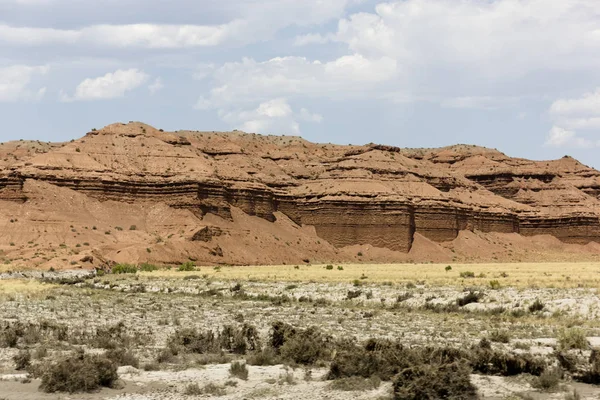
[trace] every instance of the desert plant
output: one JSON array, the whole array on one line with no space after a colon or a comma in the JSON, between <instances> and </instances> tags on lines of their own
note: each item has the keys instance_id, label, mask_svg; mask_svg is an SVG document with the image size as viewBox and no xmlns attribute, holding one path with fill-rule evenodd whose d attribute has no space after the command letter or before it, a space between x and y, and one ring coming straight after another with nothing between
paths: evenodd
<instances>
[{"instance_id":1,"label":"desert plant","mask_svg":"<svg viewBox=\"0 0 600 400\"><path fill-rule=\"evenodd\" d=\"M475 273L471 271L463 271L465 272L460 272L459 276L462 278L475 278Z\"/></svg>"},{"instance_id":2,"label":"desert plant","mask_svg":"<svg viewBox=\"0 0 600 400\"><path fill-rule=\"evenodd\" d=\"M536 299L529 307L529 311L532 313L536 312L541 311L545 308L545 304L543 302L538 299Z\"/></svg>"},{"instance_id":3,"label":"desert plant","mask_svg":"<svg viewBox=\"0 0 600 400\"><path fill-rule=\"evenodd\" d=\"M533 381L533 386L539 389L547 391L553 390L557 388L560 382L561 377L559 371L555 369L550 370L546 370L538 377Z\"/></svg>"},{"instance_id":4,"label":"desert plant","mask_svg":"<svg viewBox=\"0 0 600 400\"><path fill-rule=\"evenodd\" d=\"M147 263L143 263L138 266L139 270L145 272L150 272L158 270L158 267L155 265Z\"/></svg>"},{"instance_id":5,"label":"desert plant","mask_svg":"<svg viewBox=\"0 0 600 400\"><path fill-rule=\"evenodd\" d=\"M496 290L500 289L501 285L499 281L497 280L491 280L489 283L489 285L492 290Z\"/></svg>"},{"instance_id":6,"label":"desert plant","mask_svg":"<svg viewBox=\"0 0 600 400\"><path fill-rule=\"evenodd\" d=\"M570 328L561 330L558 335L558 342L559 346L562 350L579 349L583 350L588 348L589 344L584 331L582 329L574 327L575 328Z\"/></svg>"},{"instance_id":7,"label":"desert plant","mask_svg":"<svg viewBox=\"0 0 600 400\"><path fill-rule=\"evenodd\" d=\"M246 359L248 365L267 366L280 364L281 363L280 359L275 350L271 347L265 347L265 348L249 355Z\"/></svg>"},{"instance_id":8,"label":"desert plant","mask_svg":"<svg viewBox=\"0 0 600 400\"><path fill-rule=\"evenodd\" d=\"M112 387L118 378L117 371L117 365L103 356L91 355L80 353L73 356L66 358L54 363L48 363L40 368L41 382L40 389L46 393L63 392L75 393L78 392L90 392L102 387Z\"/></svg>"},{"instance_id":9,"label":"desert plant","mask_svg":"<svg viewBox=\"0 0 600 400\"><path fill-rule=\"evenodd\" d=\"M278 321L273 323L272 327L270 344L276 351L279 356L284 360L299 364L308 365L312 364L327 357L330 353L331 339L321 334L319 330L313 326L303 330L295 328L290 325Z\"/></svg>"},{"instance_id":10,"label":"desert plant","mask_svg":"<svg viewBox=\"0 0 600 400\"><path fill-rule=\"evenodd\" d=\"M13 361L15 362L15 369L19 371L20 370L26 370L31 364L31 355L28 350L23 350L13 357Z\"/></svg>"},{"instance_id":11,"label":"desert plant","mask_svg":"<svg viewBox=\"0 0 600 400\"><path fill-rule=\"evenodd\" d=\"M503 343L509 343L510 341L510 333L507 331L503 331L495 330L497 331L492 331L489 336L489 338L492 342Z\"/></svg>"},{"instance_id":12,"label":"desert plant","mask_svg":"<svg viewBox=\"0 0 600 400\"><path fill-rule=\"evenodd\" d=\"M449 364L422 364L405 369L394 378L393 384L394 400L429 400L446 399L461 400L478 399L476 387L470 381L470 369L466 364L457 362Z\"/></svg>"},{"instance_id":13,"label":"desert plant","mask_svg":"<svg viewBox=\"0 0 600 400\"><path fill-rule=\"evenodd\" d=\"M231 376L244 380L248 379L249 372L247 367L245 363L239 362L235 361L237 362L232 362L230 366L229 372Z\"/></svg>"},{"instance_id":14,"label":"desert plant","mask_svg":"<svg viewBox=\"0 0 600 400\"><path fill-rule=\"evenodd\" d=\"M113 266L111 270L112 274L131 274L129 273L135 274L137 271L137 267L133 265L129 264L118 264L114 266Z\"/></svg>"},{"instance_id":15,"label":"desert plant","mask_svg":"<svg viewBox=\"0 0 600 400\"><path fill-rule=\"evenodd\" d=\"M483 293L479 292L469 291L469 293L463 297L456 300L456 304L461 307L462 307L468 304L473 303L479 302L479 301L484 295Z\"/></svg>"},{"instance_id":16,"label":"desert plant","mask_svg":"<svg viewBox=\"0 0 600 400\"><path fill-rule=\"evenodd\" d=\"M355 376L335 380L328 384L328 387L331 390L346 391L368 391L378 389L381 383L381 379L379 377L375 376L368 378Z\"/></svg>"},{"instance_id":17,"label":"desert plant","mask_svg":"<svg viewBox=\"0 0 600 400\"><path fill-rule=\"evenodd\" d=\"M216 353L220 351L218 340L213 331L199 331L193 328L183 328L176 331L167 339L167 347L174 356L181 352L202 354L207 353Z\"/></svg>"},{"instance_id":18,"label":"desert plant","mask_svg":"<svg viewBox=\"0 0 600 400\"><path fill-rule=\"evenodd\" d=\"M196 269L196 267L194 263L190 261L189 261L182 264L178 267L178 271L195 271Z\"/></svg>"}]
</instances>

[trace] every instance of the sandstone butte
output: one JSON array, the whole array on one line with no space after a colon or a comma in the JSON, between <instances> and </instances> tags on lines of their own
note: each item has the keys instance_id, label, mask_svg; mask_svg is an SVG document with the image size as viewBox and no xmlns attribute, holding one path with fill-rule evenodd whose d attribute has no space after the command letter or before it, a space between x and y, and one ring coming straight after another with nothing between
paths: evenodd
<instances>
[{"instance_id":1,"label":"sandstone butte","mask_svg":"<svg viewBox=\"0 0 600 400\"><path fill-rule=\"evenodd\" d=\"M5 268L102 268L116 262L174 265L191 260L199 264L282 264L344 262L419 262L600 260L600 173L570 157L549 161L534 161L509 157L496 150L466 144L436 149L408 149L374 144L360 145L315 144L294 136L267 136L237 132L161 131L143 123L113 124L67 143L17 141L0 144L0 256Z\"/></svg>"}]
</instances>

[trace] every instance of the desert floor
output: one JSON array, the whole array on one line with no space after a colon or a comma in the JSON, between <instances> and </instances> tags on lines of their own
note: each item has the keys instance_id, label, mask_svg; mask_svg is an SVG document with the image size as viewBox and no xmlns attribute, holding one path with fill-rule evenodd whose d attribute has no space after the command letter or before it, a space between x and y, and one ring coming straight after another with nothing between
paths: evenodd
<instances>
[{"instance_id":1,"label":"desert floor","mask_svg":"<svg viewBox=\"0 0 600 400\"><path fill-rule=\"evenodd\" d=\"M331 376L332 365L342 362L342 342L359 350L370 339L387 340L411 349L440 348L460 349L470 367L470 380L482 399L600 399L600 363L592 349L600 345L600 263L587 263L314 265L308 266L196 267L194 271L163 270L97 276L83 271L61 272L6 272L0 275L0 399L175 399L216 397L226 399L393 399L393 377ZM118 380L112 386L89 393L44 393L39 387L49 367L79 352L105 356L118 364ZM273 326L279 322L294 329L295 340L305 340L293 350L273 347ZM246 365L247 376L230 372L234 361ZM503 362L488 360L480 366L482 354L502 357ZM309 360L302 356L315 351L315 357ZM29 358L22 369L18 364L24 358ZM252 327L252 340L245 334ZM214 345L208 331L215 333ZM231 344L242 342L242 349Z\"/></svg>"}]
</instances>

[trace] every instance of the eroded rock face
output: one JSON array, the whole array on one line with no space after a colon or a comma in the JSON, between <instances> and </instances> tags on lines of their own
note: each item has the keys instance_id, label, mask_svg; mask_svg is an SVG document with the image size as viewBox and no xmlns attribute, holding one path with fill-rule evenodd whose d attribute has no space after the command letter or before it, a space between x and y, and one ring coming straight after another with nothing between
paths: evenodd
<instances>
[{"instance_id":1,"label":"eroded rock face","mask_svg":"<svg viewBox=\"0 0 600 400\"><path fill-rule=\"evenodd\" d=\"M210 226L206 226L195 232L191 239L193 241L198 241L207 242L211 241L213 237L220 236L223 234L221 228L217 227Z\"/></svg>"},{"instance_id":2,"label":"eroded rock face","mask_svg":"<svg viewBox=\"0 0 600 400\"><path fill-rule=\"evenodd\" d=\"M600 242L600 173L570 158L551 161L535 161L511 158L495 150L461 145L438 149L406 149L381 145L347 146L310 143L296 136L265 136L235 132L162 132L143 123L112 124L67 144L46 145L39 151L22 151L2 167L0 175L0 201L25 202L28 198L23 186L28 181L42 182L72 190L97 200L132 204L163 203L174 209L190 210L195 216L215 215L226 221L232 221L232 207L273 223L280 212L298 226L313 225L317 236L337 247L364 244L405 252L410 251L416 233L436 242L452 241L464 230L532 235L549 234L569 243ZM206 226L192 234L192 241L208 242L221 234L221 229ZM222 258L222 248L213 246L206 250Z\"/></svg>"}]
</instances>

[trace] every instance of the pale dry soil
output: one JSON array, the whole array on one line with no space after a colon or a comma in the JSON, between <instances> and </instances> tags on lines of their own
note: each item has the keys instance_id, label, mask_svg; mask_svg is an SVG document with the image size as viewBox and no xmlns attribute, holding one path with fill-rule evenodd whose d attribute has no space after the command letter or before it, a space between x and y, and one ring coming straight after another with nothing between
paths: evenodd
<instances>
[{"instance_id":1,"label":"pale dry soil","mask_svg":"<svg viewBox=\"0 0 600 400\"><path fill-rule=\"evenodd\" d=\"M382 382L378 389L350 392L333 390L325 379L327 364L309 368L297 366L249 366L249 380L231 378L228 363L216 362L200 366L194 357L183 357L176 363L162 363L154 370L144 370L144 365L153 363L170 335L183 327L217 330L226 325L252 324L257 328L263 341L267 340L272 322L280 320L301 328L313 326L337 339L354 338L359 342L371 338L389 338L414 346L432 345L471 346L498 331L508 336L505 342L492 342L492 348L509 352L534 354L556 364L557 338L565 328L582 328L590 347L576 352L579 357L588 357L593 346L600 346L600 301L596 281L600 275L600 264L577 264L513 264L453 265L449 271L445 265L346 265L329 269L325 266L240 267L202 268L196 271L182 272L164 270L147 273L96 276L74 285L40 282L35 273L28 272L26 277L16 274L4 274L0 282L0 322L54 322L68 326L69 333L84 338L98 328L123 322L128 334L138 339L131 349L140 362L140 368L119 367L119 387L90 394L46 394L38 391L39 379L27 379L27 372L16 371L13 358L20 350L16 348L0 348L0 399L103 399L142 400L216 397L226 399L392 399L391 382ZM534 388L534 378L526 375L512 377L471 375L482 399L518 399L528 395L535 399L566 399L574 387L582 399L600 399L600 387L576 382L566 376L557 389L547 392ZM43 341L29 344L32 353L44 346L48 352L41 359L52 359L80 347L97 354L105 351L84 340ZM184 395L186 387L193 382L202 388L211 383L223 387L218 395ZM482 294L479 302L446 309L471 291ZM530 307L536 301L543 303L543 310L531 311ZM476 278L463 278L460 272L473 271ZM231 356L232 360L243 360L245 356Z\"/></svg>"}]
</instances>

